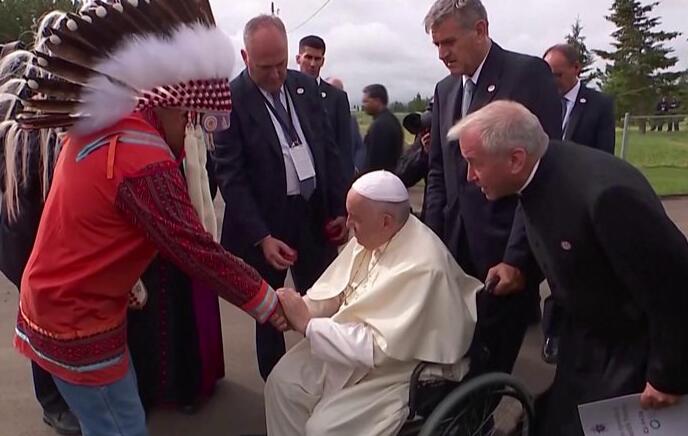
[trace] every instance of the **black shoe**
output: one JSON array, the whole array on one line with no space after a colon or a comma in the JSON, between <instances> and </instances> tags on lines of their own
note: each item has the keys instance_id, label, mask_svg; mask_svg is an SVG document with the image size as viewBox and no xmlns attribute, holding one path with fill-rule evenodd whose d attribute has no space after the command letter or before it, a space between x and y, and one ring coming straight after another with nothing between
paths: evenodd
<instances>
[{"instance_id":1,"label":"black shoe","mask_svg":"<svg viewBox=\"0 0 688 436\"><path fill-rule=\"evenodd\" d=\"M43 416L43 420L47 425L51 427L59 434L65 436L80 436L81 432L80 425L78 420L71 411L68 410L63 412L51 413L44 412Z\"/></svg>"},{"instance_id":2,"label":"black shoe","mask_svg":"<svg viewBox=\"0 0 688 436\"><path fill-rule=\"evenodd\" d=\"M558 355L559 337L546 337L543 347L542 354L542 358L546 363L551 364L556 364L558 359Z\"/></svg>"}]
</instances>

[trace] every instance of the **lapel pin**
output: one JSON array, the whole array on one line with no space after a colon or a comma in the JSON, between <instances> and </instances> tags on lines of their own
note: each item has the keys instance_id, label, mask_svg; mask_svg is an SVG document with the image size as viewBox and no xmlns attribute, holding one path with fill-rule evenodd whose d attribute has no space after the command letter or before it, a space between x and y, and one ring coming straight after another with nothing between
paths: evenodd
<instances>
[{"instance_id":1,"label":"lapel pin","mask_svg":"<svg viewBox=\"0 0 688 436\"><path fill-rule=\"evenodd\" d=\"M572 244L568 241L562 241L561 244L562 249L566 251L570 251L572 248Z\"/></svg>"},{"instance_id":2,"label":"lapel pin","mask_svg":"<svg viewBox=\"0 0 688 436\"><path fill-rule=\"evenodd\" d=\"M323 91L322 93L321 91L321 94L322 98L326 98L327 97L327 93Z\"/></svg>"},{"instance_id":3,"label":"lapel pin","mask_svg":"<svg viewBox=\"0 0 688 436\"><path fill-rule=\"evenodd\" d=\"M495 91L496 87L495 85L489 85L487 89L487 91L491 93Z\"/></svg>"},{"instance_id":4,"label":"lapel pin","mask_svg":"<svg viewBox=\"0 0 688 436\"><path fill-rule=\"evenodd\" d=\"M304 94L305 91L304 88L297 88L297 94L300 95Z\"/></svg>"},{"instance_id":5,"label":"lapel pin","mask_svg":"<svg viewBox=\"0 0 688 436\"><path fill-rule=\"evenodd\" d=\"M587 103L587 99L586 98L582 98L578 101L583 104Z\"/></svg>"}]
</instances>

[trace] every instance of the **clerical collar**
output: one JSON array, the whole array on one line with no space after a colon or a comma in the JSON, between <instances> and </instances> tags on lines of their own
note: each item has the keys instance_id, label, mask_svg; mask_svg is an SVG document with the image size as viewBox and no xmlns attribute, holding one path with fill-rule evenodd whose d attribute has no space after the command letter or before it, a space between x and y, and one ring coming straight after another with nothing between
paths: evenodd
<instances>
[{"instance_id":1,"label":"clerical collar","mask_svg":"<svg viewBox=\"0 0 688 436\"><path fill-rule=\"evenodd\" d=\"M563 97L569 102L575 102L581 87L581 83L578 79L576 83Z\"/></svg>"},{"instance_id":2,"label":"clerical collar","mask_svg":"<svg viewBox=\"0 0 688 436\"><path fill-rule=\"evenodd\" d=\"M316 81L319 86L321 83L321 78L319 75L317 78L316 76Z\"/></svg>"},{"instance_id":3,"label":"clerical collar","mask_svg":"<svg viewBox=\"0 0 688 436\"><path fill-rule=\"evenodd\" d=\"M490 48L489 48L487 53L478 67L472 76L463 75L462 77L464 87L468 79L472 81L474 85L477 85L479 78L481 72L485 62L492 48L492 43L490 40Z\"/></svg>"},{"instance_id":4,"label":"clerical collar","mask_svg":"<svg viewBox=\"0 0 688 436\"><path fill-rule=\"evenodd\" d=\"M531 171L531 172L528 178L522 188L518 190L518 194L522 194L525 189L527 188L532 181L539 167L541 161L539 158L538 160Z\"/></svg>"}]
</instances>

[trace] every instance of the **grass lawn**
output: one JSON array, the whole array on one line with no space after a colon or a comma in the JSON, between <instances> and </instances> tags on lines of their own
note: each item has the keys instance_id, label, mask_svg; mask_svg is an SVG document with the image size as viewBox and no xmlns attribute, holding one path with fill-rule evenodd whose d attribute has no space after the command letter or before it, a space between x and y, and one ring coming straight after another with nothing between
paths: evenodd
<instances>
[{"instance_id":1,"label":"grass lawn","mask_svg":"<svg viewBox=\"0 0 688 436\"><path fill-rule=\"evenodd\" d=\"M641 170L648 179L655 190L660 195L669 195L688 194L688 132L685 131L687 125L683 124L681 132L649 132L642 134L633 129L629 132L626 148L626 159ZM621 130L617 129L616 154L620 157L621 139Z\"/></svg>"},{"instance_id":2,"label":"grass lawn","mask_svg":"<svg viewBox=\"0 0 688 436\"><path fill-rule=\"evenodd\" d=\"M678 132L649 132L642 134L635 128L630 129L626 149L626 159L641 170L659 195L673 195L688 194L688 123L683 122L680 126L682 130ZM362 112L353 114L357 117L363 136L367 130L372 118ZM621 146L622 130L617 128L616 155L621 156ZM413 137L404 129L406 143L409 144L413 141ZM406 114L396 114L401 121Z\"/></svg>"}]
</instances>

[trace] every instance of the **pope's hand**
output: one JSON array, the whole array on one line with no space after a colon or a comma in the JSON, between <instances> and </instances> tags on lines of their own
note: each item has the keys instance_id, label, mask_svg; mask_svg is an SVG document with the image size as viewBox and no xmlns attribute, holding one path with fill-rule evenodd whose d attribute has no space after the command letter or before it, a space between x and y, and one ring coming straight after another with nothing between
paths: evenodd
<instances>
[{"instance_id":1,"label":"pope's hand","mask_svg":"<svg viewBox=\"0 0 688 436\"><path fill-rule=\"evenodd\" d=\"M293 329L305 335L306 329L311 318L310 312L304 300L297 292L292 289L281 289L276 292L280 301L280 302L289 323Z\"/></svg>"},{"instance_id":2,"label":"pope's hand","mask_svg":"<svg viewBox=\"0 0 688 436\"><path fill-rule=\"evenodd\" d=\"M649 383L647 383L645 389L640 398L641 406L646 409L650 408L653 409L657 409L674 405L678 403L680 399L680 397L676 395L668 394L658 391Z\"/></svg>"}]
</instances>

